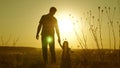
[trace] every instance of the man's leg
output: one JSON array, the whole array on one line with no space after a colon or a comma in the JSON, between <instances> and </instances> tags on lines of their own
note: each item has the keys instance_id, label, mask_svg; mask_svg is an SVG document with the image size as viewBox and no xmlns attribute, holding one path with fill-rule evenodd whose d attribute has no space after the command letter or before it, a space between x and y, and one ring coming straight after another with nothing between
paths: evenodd
<instances>
[{"instance_id":1,"label":"man's leg","mask_svg":"<svg viewBox=\"0 0 120 68\"><path fill-rule=\"evenodd\" d=\"M51 61L52 63L56 63L56 59L55 48L54 41L54 37L51 38L53 39L51 43L49 43L50 50L51 54Z\"/></svg>"},{"instance_id":2,"label":"man's leg","mask_svg":"<svg viewBox=\"0 0 120 68\"><path fill-rule=\"evenodd\" d=\"M44 62L47 63L48 62L48 58L47 49L47 44L46 37L42 36L42 50Z\"/></svg>"}]
</instances>

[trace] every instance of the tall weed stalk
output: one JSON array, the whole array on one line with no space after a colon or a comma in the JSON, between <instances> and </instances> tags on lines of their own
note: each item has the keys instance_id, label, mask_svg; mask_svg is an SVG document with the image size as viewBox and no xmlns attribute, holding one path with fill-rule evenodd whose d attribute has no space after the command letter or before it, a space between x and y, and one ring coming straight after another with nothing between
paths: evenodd
<instances>
[{"instance_id":1,"label":"tall weed stalk","mask_svg":"<svg viewBox=\"0 0 120 68\"><path fill-rule=\"evenodd\" d=\"M107 7L105 7L106 13L107 14L107 17L109 21L112 29L112 33L113 33L113 39L114 41L113 42L114 42L114 49L116 49L116 37L115 37L115 29L114 29L113 23L114 24L114 15L115 15L116 7L114 8L113 13L111 14L111 8L110 7L107 8ZM112 15L112 16L111 16Z\"/></svg>"},{"instance_id":2,"label":"tall weed stalk","mask_svg":"<svg viewBox=\"0 0 120 68\"><path fill-rule=\"evenodd\" d=\"M101 29L102 23L103 11L100 6L98 7L99 13L98 23L99 29L99 33L100 41L102 49L103 49L103 45L102 38Z\"/></svg>"},{"instance_id":3,"label":"tall weed stalk","mask_svg":"<svg viewBox=\"0 0 120 68\"><path fill-rule=\"evenodd\" d=\"M91 10L90 9L89 16L89 22L90 30L92 34L94 40L98 49L100 49L98 39L97 35L97 31L98 27L97 27L93 24L94 22L94 18L96 17L92 16ZM91 19L92 19L92 20L91 21Z\"/></svg>"}]
</instances>

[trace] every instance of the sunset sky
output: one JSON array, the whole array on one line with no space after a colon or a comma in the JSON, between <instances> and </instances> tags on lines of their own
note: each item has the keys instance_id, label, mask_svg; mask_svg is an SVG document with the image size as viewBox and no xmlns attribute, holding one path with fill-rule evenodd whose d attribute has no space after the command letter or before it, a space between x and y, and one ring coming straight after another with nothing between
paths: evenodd
<instances>
[{"instance_id":1,"label":"sunset sky","mask_svg":"<svg viewBox=\"0 0 120 68\"><path fill-rule=\"evenodd\" d=\"M114 26L116 41L116 48L118 48L119 44L119 30L118 26L120 23L116 23L117 21L120 22L120 1L118 0L0 0L0 45L2 45L2 37L5 43L10 37L9 45L12 46L13 41L19 38L18 43L14 46L18 46L35 47L41 47L41 40L36 40L36 37L35 39L38 23L42 15L46 14L49 12L49 8L53 6L55 6L57 9L55 16L57 18L60 30L61 39L62 43L64 40L68 40L70 47L76 48L77 47L81 45L78 42L78 38L77 38L79 35L79 41L80 39L83 43L84 42L82 34L82 28L85 35L86 41L88 48L96 48L96 44L95 43L92 35L90 32L88 23L89 21L85 22L87 16L87 12L92 11L92 16L96 16L94 17L96 18L94 22L97 22L98 14L98 6L100 6L104 11L102 21L102 27L101 27L103 42L103 47L105 48L109 48L109 33L108 24L107 24L109 21L107 15L105 11L105 7L110 7L111 9L110 15L111 19L114 12L114 7L116 7L116 9L114 17ZM111 48L113 48L113 41L112 28L110 28L111 33L110 31L112 41L111 44L112 44ZM57 38L56 36L56 47L60 47L58 45ZM75 31L75 29L78 35L77 37ZM67 24L68 26L64 25ZM99 33L98 36L99 38ZM82 21L81 19L82 17ZM100 42L99 43L100 45Z\"/></svg>"}]
</instances>

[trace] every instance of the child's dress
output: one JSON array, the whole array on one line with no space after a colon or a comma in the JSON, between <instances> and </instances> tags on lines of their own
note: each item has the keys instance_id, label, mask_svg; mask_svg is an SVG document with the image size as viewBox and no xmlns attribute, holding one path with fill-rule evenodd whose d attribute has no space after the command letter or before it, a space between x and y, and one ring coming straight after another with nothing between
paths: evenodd
<instances>
[{"instance_id":1,"label":"child's dress","mask_svg":"<svg viewBox=\"0 0 120 68\"><path fill-rule=\"evenodd\" d=\"M70 54L70 50L68 46L68 42L66 41L64 41L63 46L63 50L61 60L60 68L71 68L71 63Z\"/></svg>"}]
</instances>

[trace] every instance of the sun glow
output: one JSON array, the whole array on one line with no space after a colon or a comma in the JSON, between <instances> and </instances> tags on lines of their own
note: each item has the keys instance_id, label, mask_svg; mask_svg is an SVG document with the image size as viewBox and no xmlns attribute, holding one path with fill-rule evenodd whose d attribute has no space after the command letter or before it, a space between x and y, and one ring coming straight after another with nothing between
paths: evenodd
<instances>
[{"instance_id":1,"label":"sun glow","mask_svg":"<svg viewBox=\"0 0 120 68\"><path fill-rule=\"evenodd\" d=\"M76 29L80 30L80 28L77 28L78 25L76 21L77 21L77 18L76 17L72 17L71 14L66 13L68 12L65 12L61 13L57 16L59 29L60 31L60 35L61 41L63 41L67 40L69 42L69 46L72 47L72 45L76 45L78 44L75 32L76 32ZM73 46L75 47L77 46ZM75 23L76 23L76 24L75 25Z\"/></svg>"},{"instance_id":2,"label":"sun glow","mask_svg":"<svg viewBox=\"0 0 120 68\"><path fill-rule=\"evenodd\" d=\"M60 16L59 20L59 24L58 22L59 26L60 32L65 33L69 33L73 32L73 22L69 16L70 15L63 15L65 16Z\"/></svg>"},{"instance_id":3,"label":"sun glow","mask_svg":"<svg viewBox=\"0 0 120 68\"><path fill-rule=\"evenodd\" d=\"M63 41L67 40L70 44L71 45L73 45L69 42L72 42L74 38L75 41L74 28L73 22L74 22L70 16L68 15L70 14L64 13L62 15L61 13L58 17L58 24L60 32L61 41Z\"/></svg>"}]
</instances>

